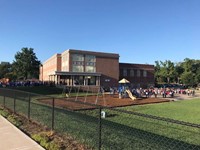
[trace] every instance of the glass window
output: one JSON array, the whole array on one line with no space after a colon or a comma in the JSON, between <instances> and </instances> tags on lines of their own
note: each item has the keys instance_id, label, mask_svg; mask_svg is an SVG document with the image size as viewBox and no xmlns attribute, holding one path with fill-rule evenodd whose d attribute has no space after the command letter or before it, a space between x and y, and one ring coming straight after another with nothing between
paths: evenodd
<instances>
[{"instance_id":1,"label":"glass window","mask_svg":"<svg viewBox=\"0 0 200 150\"><path fill-rule=\"evenodd\" d=\"M127 76L127 69L123 69L123 76Z\"/></svg>"},{"instance_id":2,"label":"glass window","mask_svg":"<svg viewBox=\"0 0 200 150\"><path fill-rule=\"evenodd\" d=\"M96 62L96 57L92 55L85 55L85 61L88 62Z\"/></svg>"},{"instance_id":3,"label":"glass window","mask_svg":"<svg viewBox=\"0 0 200 150\"><path fill-rule=\"evenodd\" d=\"M96 67L92 66L86 66L85 69L86 72L96 72Z\"/></svg>"},{"instance_id":4,"label":"glass window","mask_svg":"<svg viewBox=\"0 0 200 150\"><path fill-rule=\"evenodd\" d=\"M143 77L147 77L147 71L145 70L143 70Z\"/></svg>"},{"instance_id":5,"label":"glass window","mask_svg":"<svg viewBox=\"0 0 200 150\"><path fill-rule=\"evenodd\" d=\"M80 54L72 54L72 71L75 72L84 72L84 55Z\"/></svg>"},{"instance_id":6,"label":"glass window","mask_svg":"<svg viewBox=\"0 0 200 150\"><path fill-rule=\"evenodd\" d=\"M130 71L130 76L132 76L133 78L134 74L134 70L132 68Z\"/></svg>"},{"instance_id":7,"label":"glass window","mask_svg":"<svg viewBox=\"0 0 200 150\"><path fill-rule=\"evenodd\" d=\"M84 61L84 55L80 54L73 54L72 57L72 61Z\"/></svg>"},{"instance_id":8,"label":"glass window","mask_svg":"<svg viewBox=\"0 0 200 150\"><path fill-rule=\"evenodd\" d=\"M96 72L96 57L92 55L85 55L85 72Z\"/></svg>"},{"instance_id":9,"label":"glass window","mask_svg":"<svg viewBox=\"0 0 200 150\"><path fill-rule=\"evenodd\" d=\"M84 71L83 66L73 65L72 71L75 72L83 72Z\"/></svg>"},{"instance_id":10,"label":"glass window","mask_svg":"<svg viewBox=\"0 0 200 150\"><path fill-rule=\"evenodd\" d=\"M137 77L140 77L140 72L141 74L140 70L137 70Z\"/></svg>"}]
</instances>

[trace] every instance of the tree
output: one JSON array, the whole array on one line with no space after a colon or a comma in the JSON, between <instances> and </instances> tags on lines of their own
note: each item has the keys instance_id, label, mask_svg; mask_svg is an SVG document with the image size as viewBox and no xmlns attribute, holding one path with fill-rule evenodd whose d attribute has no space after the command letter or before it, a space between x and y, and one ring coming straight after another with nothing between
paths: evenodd
<instances>
[{"instance_id":1,"label":"tree","mask_svg":"<svg viewBox=\"0 0 200 150\"><path fill-rule=\"evenodd\" d=\"M181 80L184 84L192 86L196 83L195 82L194 77L192 72L191 71L189 72L184 72L181 76Z\"/></svg>"},{"instance_id":2,"label":"tree","mask_svg":"<svg viewBox=\"0 0 200 150\"><path fill-rule=\"evenodd\" d=\"M170 83L174 81L175 71L174 63L169 60L167 60L163 62L161 60L160 63L160 70L159 75L161 79L162 77L163 82L165 82Z\"/></svg>"},{"instance_id":3,"label":"tree","mask_svg":"<svg viewBox=\"0 0 200 150\"><path fill-rule=\"evenodd\" d=\"M169 83L172 82L181 83L192 86L198 85L200 82L200 60L196 60L187 58L185 58L183 62L174 63L168 60L164 61L165 62L159 61L155 61L155 81L160 82L165 82Z\"/></svg>"},{"instance_id":4,"label":"tree","mask_svg":"<svg viewBox=\"0 0 200 150\"><path fill-rule=\"evenodd\" d=\"M2 64L1 62L0 67L0 79L3 78L5 78L7 73L10 73L11 71L11 64L9 63L4 63Z\"/></svg>"},{"instance_id":5,"label":"tree","mask_svg":"<svg viewBox=\"0 0 200 150\"><path fill-rule=\"evenodd\" d=\"M160 73L161 67L159 61L155 61L155 75L154 73L156 83L161 82L162 82Z\"/></svg>"},{"instance_id":6,"label":"tree","mask_svg":"<svg viewBox=\"0 0 200 150\"><path fill-rule=\"evenodd\" d=\"M39 68L40 62L37 58L33 48L22 48L21 51L16 53L15 55L15 59L13 63L14 67L13 67L16 73L18 79L23 78L21 79L34 78L38 78L39 74Z\"/></svg>"},{"instance_id":7,"label":"tree","mask_svg":"<svg viewBox=\"0 0 200 150\"><path fill-rule=\"evenodd\" d=\"M182 63L177 63L175 66L175 78L174 79L176 83L180 83L181 76L184 71L184 69L181 64Z\"/></svg>"}]
</instances>

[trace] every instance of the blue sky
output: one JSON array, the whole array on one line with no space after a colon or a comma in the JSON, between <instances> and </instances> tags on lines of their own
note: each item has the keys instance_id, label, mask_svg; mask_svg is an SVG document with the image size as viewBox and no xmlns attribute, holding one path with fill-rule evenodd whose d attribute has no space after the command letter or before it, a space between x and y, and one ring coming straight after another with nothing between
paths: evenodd
<instances>
[{"instance_id":1,"label":"blue sky","mask_svg":"<svg viewBox=\"0 0 200 150\"><path fill-rule=\"evenodd\" d=\"M12 62L17 51L20 51L22 47L29 47L33 48L36 55L40 61L44 61L56 53L60 53L69 48L104 52L119 53L121 62L154 64L157 59L162 61L169 60L176 62L183 61L183 58L200 59L200 0L55 0L0 0L0 61L7 61Z\"/></svg>"}]
</instances>

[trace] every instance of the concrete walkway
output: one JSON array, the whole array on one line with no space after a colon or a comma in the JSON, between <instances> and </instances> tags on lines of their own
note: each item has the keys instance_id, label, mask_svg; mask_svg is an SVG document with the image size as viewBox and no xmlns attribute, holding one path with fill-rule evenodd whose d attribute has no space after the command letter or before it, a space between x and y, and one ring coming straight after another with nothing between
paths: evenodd
<instances>
[{"instance_id":1,"label":"concrete walkway","mask_svg":"<svg viewBox=\"0 0 200 150\"><path fill-rule=\"evenodd\" d=\"M3 117L0 114L0 150L44 150L44 149L29 137L13 125Z\"/></svg>"}]
</instances>

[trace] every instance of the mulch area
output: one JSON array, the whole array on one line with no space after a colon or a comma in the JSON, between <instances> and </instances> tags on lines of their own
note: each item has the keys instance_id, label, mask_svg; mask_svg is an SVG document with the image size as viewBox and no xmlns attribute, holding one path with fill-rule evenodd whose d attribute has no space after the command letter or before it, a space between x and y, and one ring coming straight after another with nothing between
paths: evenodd
<instances>
[{"instance_id":1,"label":"mulch area","mask_svg":"<svg viewBox=\"0 0 200 150\"><path fill-rule=\"evenodd\" d=\"M60 107L66 109L77 111L78 110L84 110L97 108L100 104L100 106L109 107L121 107L135 105L141 105L155 103L169 102L170 101L169 99L157 98L152 97L148 98L141 98L134 100L129 99L131 98L124 98L120 99L119 100L118 95L111 96L109 95L105 95L103 96L99 96L97 101L97 96L88 96L87 98L83 97L77 97L77 100L76 97L67 98L63 98L55 99L55 106ZM41 102L47 104L52 105L52 99L46 99L42 100L38 100Z\"/></svg>"}]
</instances>

